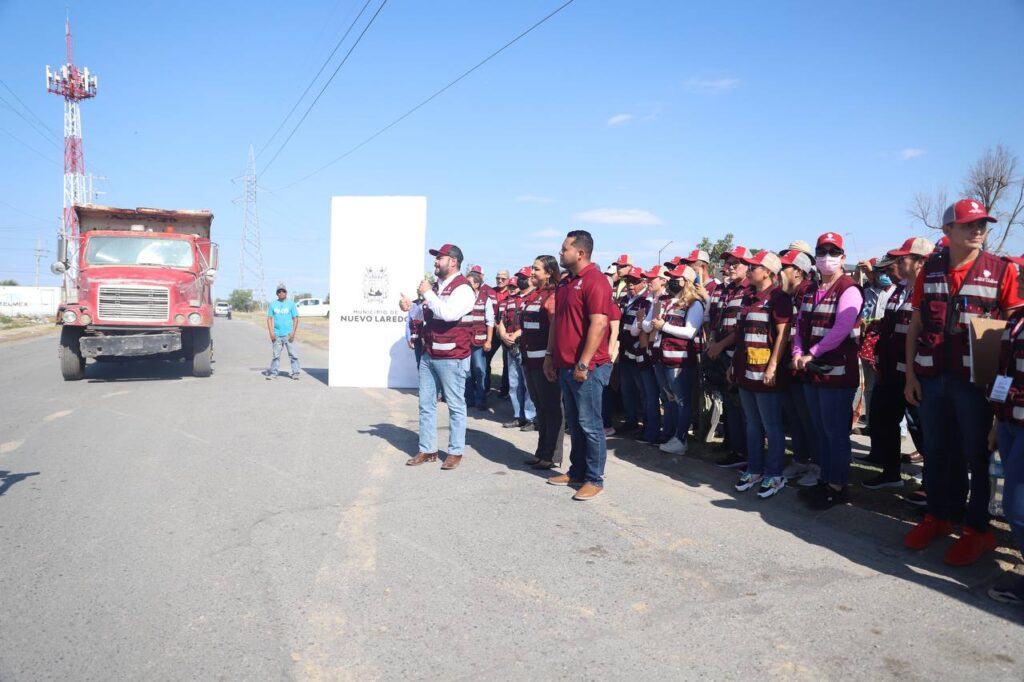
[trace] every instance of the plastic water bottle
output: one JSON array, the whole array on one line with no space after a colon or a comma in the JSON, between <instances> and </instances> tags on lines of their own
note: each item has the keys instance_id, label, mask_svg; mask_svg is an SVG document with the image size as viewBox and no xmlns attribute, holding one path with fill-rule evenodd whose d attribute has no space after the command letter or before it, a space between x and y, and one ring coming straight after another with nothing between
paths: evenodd
<instances>
[{"instance_id":1,"label":"plastic water bottle","mask_svg":"<svg viewBox=\"0 0 1024 682\"><path fill-rule=\"evenodd\" d=\"M989 466L990 486L990 499L988 507L990 515L994 517L1003 517L1004 513L1002 504L1004 477L1004 468L998 451L991 453Z\"/></svg>"}]
</instances>

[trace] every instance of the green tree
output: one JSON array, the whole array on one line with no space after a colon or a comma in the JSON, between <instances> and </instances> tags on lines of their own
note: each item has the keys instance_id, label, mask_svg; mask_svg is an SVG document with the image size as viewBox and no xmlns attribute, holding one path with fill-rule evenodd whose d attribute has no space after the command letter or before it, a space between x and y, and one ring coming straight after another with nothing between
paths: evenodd
<instances>
[{"instance_id":1,"label":"green tree","mask_svg":"<svg viewBox=\"0 0 1024 682\"><path fill-rule=\"evenodd\" d=\"M238 289L233 290L228 300L234 310L246 312L253 310L255 306L252 290L248 289Z\"/></svg>"},{"instance_id":2,"label":"green tree","mask_svg":"<svg viewBox=\"0 0 1024 682\"><path fill-rule=\"evenodd\" d=\"M698 244L698 249L706 251L710 257L712 267L717 270L720 263L722 254L731 250L734 245L733 243L734 235L728 232L725 236L718 240L713 242L710 238L705 236Z\"/></svg>"},{"instance_id":3,"label":"green tree","mask_svg":"<svg viewBox=\"0 0 1024 682\"><path fill-rule=\"evenodd\" d=\"M0 286L19 286L18 282L13 279L7 279L0 281Z\"/></svg>"}]
</instances>

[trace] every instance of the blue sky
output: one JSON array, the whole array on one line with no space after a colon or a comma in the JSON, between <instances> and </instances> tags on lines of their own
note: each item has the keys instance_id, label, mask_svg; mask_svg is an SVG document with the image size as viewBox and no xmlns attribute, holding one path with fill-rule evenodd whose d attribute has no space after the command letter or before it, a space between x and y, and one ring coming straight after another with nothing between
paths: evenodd
<instances>
[{"instance_id":1,"label":"blue sky","mask_svg":"<svg viewBox=\"0 0 1024 682\"><path fill-rule=\"evenodd\" d=\"M974 16L963 2L622 2L579 0L458 85L359 151L307 180L292 184L371 135L558 6L562 0L391 0L278 159L263 171L283 135L258 158L263 252L268 290L279 280L321 296L328 291L329 204L332 194L428 196L428 244L454 242L491 277L498 267L520 267L540 253L555 253L565 231L579 226L593 231L600 264L627 250L648 266L667 241L666 256L687 251L702 237L733 232L741 245L778 249L796 237L810 241L823 231L852 232L847 248L857 258L876 255L918 232L907 213L916 192L957 191L967 167L989 146L1001 143L1024 156L1024 92L1019 88L1024 2L991 0ZM62 102L44 91L44 66L64 63L64 6L70 6L76 61L99 75L99 97L82 105L87 170L107 177L99 201L113 205L211 209L222 258L218 294L225 295L238 284L242 212L232 179L244 173L249 143L262 148L356 14L364 1L166 3L0 0L0 79L59 136L62 129ZM0 277L32 283L36 236L51 250L62 194L60 144L44 138L0 101ZM2 85L0 97L31 118ZM46 257L41 284L55 284ZM1010 250L1024 250L1024 238L1015 238ZM356 35L341 48L328 74Z\"/></svg>"}]
</instances>

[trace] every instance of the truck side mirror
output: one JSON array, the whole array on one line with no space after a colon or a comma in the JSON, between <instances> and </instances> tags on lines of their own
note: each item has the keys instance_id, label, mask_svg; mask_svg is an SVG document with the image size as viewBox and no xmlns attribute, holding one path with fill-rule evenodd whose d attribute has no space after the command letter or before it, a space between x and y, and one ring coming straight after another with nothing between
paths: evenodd
<instances>
[{"instance_id":1,"label":"truck side mirror","mask_svg":"<svg viewBox=\"0 0 1024 682\"><path fill-rule=\"evenodd\" d=\"M51 272L56 275L62 275L67 269L67 241L62 237L58 237L56 251L57 255L57 259L51 266Z\"/></svg>"},{"instance_id":2,"label":"truck side mirror","mask_svg":"<svg viewBox=\"0 0 1024 682\"><path fill-rule=\"evenodd\" d=\"M219 267L219 248L217 244L211 242L210 249L210 264L209 268L215 270Z\"/></svg>"}]
</instances>

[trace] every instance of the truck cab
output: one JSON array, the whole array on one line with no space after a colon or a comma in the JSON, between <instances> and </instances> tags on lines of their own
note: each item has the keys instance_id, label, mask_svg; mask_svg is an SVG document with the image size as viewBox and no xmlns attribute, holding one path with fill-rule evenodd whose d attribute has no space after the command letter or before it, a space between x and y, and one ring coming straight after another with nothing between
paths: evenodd
<instances>
[{"instance_id":1,"label":"truck cab","mask_svg":"<svg viewBox=\"0 0 1024 682\"><path fill-rule=\"evenodd\" d=\"M180 357L191 363L193 376L206 377L212 373L212 345L211 330L214 318L211 293L217 265L217 246L209 240L213 215L205 210L126 209L95 205L75 205L80 230L73 243L58 242L59 260L51 267L55 273L63 274L65 284L55 323L61 326L60 361L64 380L82 379L87 358L104 359L135 358L165 354Z\"/></svg>"},{"instance_id":2,"label":"truck cab","mask_svg":"<svg viewBox=\"0 0 1024 682\"><path fill-rule=\"evenodd\" d=\"M299 317L329 317L329 305L318 298L304 298L295 302Z\"/></svg>"}]
</instances>

